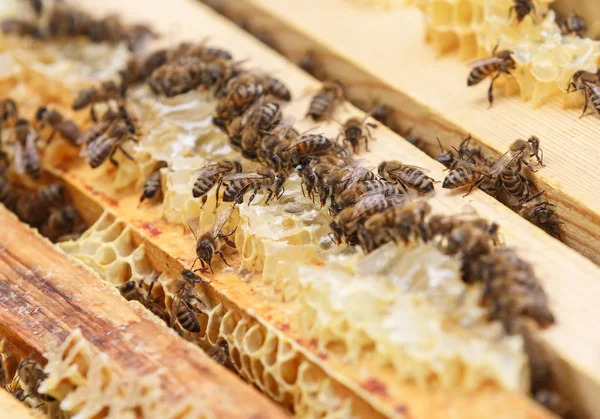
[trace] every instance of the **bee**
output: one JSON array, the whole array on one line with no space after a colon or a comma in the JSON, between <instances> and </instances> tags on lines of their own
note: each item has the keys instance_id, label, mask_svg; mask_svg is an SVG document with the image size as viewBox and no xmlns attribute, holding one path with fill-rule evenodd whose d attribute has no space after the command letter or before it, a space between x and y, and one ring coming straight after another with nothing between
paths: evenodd
<instances>
[{"instance_id":1,"label":"bee","mask_svg":"<svg viewBox=\"0 0 600 419\"><path fill-rule=\"evenodd\" d=\"M197 178L194 184L192 192L194 198L202 197L202 205L203 207L207 200L207 195L210 191L222 178L224 176L231 173L242 173L242 164L238 161L221 160L219 162L205 166L197 171Z\"/></svg>"},{"instance_id":2,"label":"bee","mask_svg":"<svg viewBox=\"0 0 600 419\"><path fill-rule=\"evenodd\" d=\"M265 94L265 89L262 84L258 83L245 83L239 85L231 91L230 99L235 106L239 109L243 109L251 104L260 97Z\"/></svg>"},{"instance_id":3,"label":"bee","mask_svg":"<svg viewBox=\"0 0 600 419\"><path fill-rule=\"evenodd\" d=\"M72 8L65 4L55 4L49 12L45 19L46 23L43 28L44 33L50 38L73 38L79 36L84 36L91 39L92 34L97 23L93 20L91 16L79 10Z\"/></svg>"},{"instance_id":4,"label":"bee","mask_svg":"<svg viewBox=\"0 0 600 419\"><path fill-rule=\"evenodd\" d=\"M560 226L562 222L558 220L555 212L552 208L553 204L546 200L540 201L536 201L545 191L540 191L530 197L519 206L518 212L521 216L542 229L552 236L560 240L561 239Z\"/></svg>"},{"instance_id":5,"label":"bee","mask_svg":"<svg viewBox=\"0 0 600 419\"><path fill-rule=\"evenodd\" d=\"M525 17L533 12L532 18L535 23L535 18L534 18L536 11L534 3L534 0L513 0L513 5L509 8L509 12L508 17L510 19L514 11L516 18L517 24L521 23L525 18Z\"/></svg>"},{"instance_id":6,"label":"bee","mask_svg":"<svg viewBox=\"0 0 600 419\"><path fill-rule=\"evenodd\" d=\"M229 352L229 346L226 340L221 337L217 342L215 346L211 347L207 352L210 357L220 364L228 368L232 368L233 366L230 359Z\"/></svg>"},{"instance_id":7,"label":"bee","mask_svg":"<svg viewBox=\"0 0 600 419\"><path fill-rule=\"evenodd\" d=\"M236 70L236 66L240 63L231 63L229 60L217 58L205 64L200 74L200 84L208 88L215 87L215 91L218 92L224 87L226 83L232 76Z\"/></svg>"},{"instance_id":8,"label":"bee","mask_svg":"<svg viewBox=\"0 0 600 419\"><path fill-rule=\"evenodd\" d=\"M93 86L79 91L73 102L72 107L73 110L79 110L91 105L91 117L94 122L98 122L95 106L96 104L106 102L113 100L119 101L125 97L126 90L126 86L123 82L119 85L113 81L106 81L101 83L97 88Z\"/></svg>"},{"instance_id":9,"label":"bee","mask_svg":"<svg viewBox=\"0 0 600 419\"><path fill-rule=\"evenodd\" d=\"M194 90L202 84L202 75L207 64L200 59L195 57L184 57L171 63L168 63L155 70L146 82L155 94L161 94L167 97L172 97Z\"/></svg>"},{"instance_id":10,"label":"bee","mask_svg":"<svg viewBox=\"0 0 600 419\"><path fill-rule=\"evenodd\" d=\"M252 189L252 193L248 201L248 206L253 201L257 193L262 190L266 190L268 194L265 204L266 206L273 196L278 200L284 191L283 184L286 179L286 175L280 172L276 172L269 168L264 168L260 167L256 172L228 174L221 178L217 187L217 204L219 200L219 191L224 183L225 187L222 198L223 202L234 202L234 205L243 203L243 196Z\"/></svg>"},{"instance_id":11,"label":"bee","mask_svg":"<svg viewBox=\"0 0 600 419\"><path fill-rule=\"evenodd\" d=\"M562 20L559 25L563 35L570 35L577 36L583 38L587 30L587 25L585 19L573 12Z\"/></svg>"},{"instance_id":12,"label":"bee","mask_svg":"<svg viewBox=\"0 0 600 419\"><path fill-rule=\"evenodd\" d=\"M475 221L472 222L466 221L455 223L450 223L449 231L444 237L445 241L444 250L446 254L452 255L461 254L465 258L476 258L482 255L493 252L494 247L499 241L497 234L498 228L496 224L490 224L486 222L482 225ZM431 234L435 236L436 230L432 229ZM433 227L430 223L429 228Z\"/></svg>"},{"instance_id":13,"label":"bee","mask_svg":"<svg viewBox=\"0 0 600 419\"><path fill-rule=\"evenodd\" d=\"M168 53L166 49L159 49L146 56L139 64L139 69L135 72L139 71L139 73L141 80L144 80L151 76L154 71L167 63L168 59Z\"/></svg>"},{"instance_id":14,"label":"bee","mask_svg":"<svg viewBox=\"0 0 600 419\"><path fill-rule=\"evenodd\" d=\"M143 188L143 192L140 198L140 204L146 199L151 199L155 197L162 199L163 195L161 184L161 168L167 167L167 163L161 161L153 171L147 178L144 184Z\"/></svg>"},{"instance_id":15,"label":"bee","mask_svg":"<svg viewBox=\"0 0 600 419\"><path fill-rule=\"evenodd\" d=\"M436 139L440 147L441 152L437 155L436 160L437 161L442 164L448 169L450 169L453 165L455 161L455 157L452 151L448 151L444 150L444 149L439 138L437 136Z\"/></svg>"},{"instance_id":16,"label":"bee","mask_svg":"<svg viewBox=\"0 0 600 419\"><path fill-rule=\"evenodd\" d=\"M286 150L300 135L293 127L294 119L288 117L280 122L262 137L257 153L258 160L265 165L276 171L281 171L290 167L289 154Z\"/></svg>"},{"instance_id":17,"label":"bee","mask_svg":"<svg viewBox=\"0 0 600 419\"><path fill-rule=\"evenodd\" d=\"M383 196L397 195L401 195L405 192L395 184L379 179L373 179L356 183L353 187L345 188L337 197L331 206L334 213L338 213L342 210L355 204L363 195L376 193L385 195Z\"/></svg>"},{"instance_id":18,"label":"bee","mask_svg":"<svg viewBox=\"0 0 600 419\"><path fill-rule=\"evenodd\" d=\"M367 114L364 118L355 117L349 118L342 124L342 128L340 133L336 139L336 142L341 137L344 142L348 142L351 146L354 153L357 154L358 152L360 141L364 139L365 149L368 153L368 143L370 139L372 140L371 128L376 128L377 124L366 122L366 120L371 114Z\"/></svg>"},{"instance_id":19,"label":"bee","mask_svg":"<svg viewBox=\"0 0 600 419\"><path fill-rule=\"evenodd\" d=\"M325 205L328 198L330 198L334 213L338 206L336 202L337 196L346 189L351 189L361 182L371 181L375 180L375 175L368 169L364 167L358 162L351 162L340 167L337 166L323 173L315 172L319 184L318 184L321 206Z\"/></svg>"},{"instance_id":20,"label":"bee","mask_svg":"<svg viewBox=\"0 0 600 419\"><path fill-rule=\"evenodd\" d=\"M307 114L309 116L315 121L323 120L329 118L333 111L335 104L343 101L345 96L344 87L339 81L327 81L322 84L321 88L311 100Z\"/></svg>"},{"instance_id":21,"label":"bee","mask_svg":"<svg viewBox=\"0 0 600 419\"><path fill-rule=\"evenodd\" d=\"M503 73L511 75L510 69L511 70L516 68L516 64L512 57L512 51L507 50L497 51L497 44L492 53L491 57L475 61L468 65L472 68L467 81L467 85L470 86L476 85L488 77L492 77L488 91L488 101L491 107L494 99L493 94L493 86L498 77Z\"/></svg>"},{"instance_id":22,"label":"bee","mask_svg":"<svg viewBox=\"0 0 600 419\"><path fill-rule=\"evenodd\" d=\"M425 174L428 170L420 167L405 165L398 161L383 161L378 167L378 173L381 178L390 182L399 184L406 190L410 188L415 190L421 194L427 193L433 191L434 187L434 180L429 177Z\"/></svg>"},{"instance_id":23,"label":"bee","mask_svg":"<svg viewBox=\"0 0 600 419\"><path fill-rule=\"evenodd\" d=\"M130 161L135 159L123 148L123 144L128 141L138 142L136 138L132 136L132 131L133 127L124 122L119 122L103 134L86 144L86 150L91 168L97 168L108 158L111 163L117 168L120 164L115 160L114 155L118 148Z\"/></svg>"},{"instance_id":24,"label":"bee","mask_svg":"<svg viewBox=\"0 0 600 419\"><path fill-rule=\"evenodd\" d=\"M231 231L227 233L221 233L222 229L229 219L232 213L232 208L217 214L212 230L201 234L198 225L198 218L193 218L188 220L188 226L192 232L196 240L196 252L197 256L190 270L194 268L196 261L200 260L203 271L207 266L211 273L214 273L212 267L212 258L217 253L226 265L230 266L223 255L221 241L223 241L232 248L236 248L235 243L228 238L236 232L235 228Z\"/></svg>"},{"instance_id":25,"label":"bee","mask_svg":"<svg viewBox=\"0 0 600 419\"><path fill-rule=\"evenodd\" d=\"M590 99L595 110L600 114L600 79L596 73L591 73L586 71L580 70L573 75L567 89L568 93L579 90L583 91L585 98L585 104L580 119L584 116L587 110L590 100Z\"/></svg>"},{"instance_id":26,"label":"bee","mask_svg":"<svg viewBox=\"0 0 600 419\"><path fill-rule=\"evenodd\" d=\"M136 24L131 26L124 28L122 36L126 43L129 51L135 53L142 51L148 42L158 38L158 34L150 27L146 25L142 24Z\"/></svg>"},{"instance_id":27,"label":"bee","mask_svg":"<svg viewBox=\"0 0 600 419\"><path fill-rule=\"evenodd\" d=\"M137 301L154 314L161 319L168 325L169 323L169 317L164 307L161 306L158 299L151 299L153 288L159 276L157 273L150 282L148 290L143 294L140 290L142 287L140 282L139 286L135 281L131 280L121 284L118 288L122 296L129 301Z\"/></svg>"},{"instance_id":28,"label":"bee","mask_svg":"<svg viewBox=\"0 0 600 419\"><path fill-rule=\"evenodd\" d=\"M60 241L61 237L73 234L78 234L82 232L85 227L85 225L79 213L76 208L70 205L68 205L52 211L46 223L41 230L42 235L48 238L53 242Z\"/></svg>"},{"instance_id":29,"label":"bee","mask_svg":"<svg viewBox=\"0 0 600 419\"><path fill-rule=\"evenodd\" d=\"M300 68L314 77L319 80L325 80L327 77L326 72L322 63L317 57L313 51L308 51L298 60L297 64Z\"/></svg>"},{"instance_id":30,"label":"bee","mask_svg":"<svg viewBox=\"0 0 600 419\"><path fill-rule=\"evenodd\" d=\"M61 206L65 203L66 197L66 193L65 189L63 185L59 183L54 183L39 189L35 194L35 201L40 207L47 208L56 208Z\"/></svg>"},{"instance_id":31,"label":"bee","mask_svg":"<svg viewBox=\"0 0 600 419\"><path fill-rule=\"evenodd\" d=\"M206 38L198 43L183 42L168 51L168 56L167 61L172 62L183 57L192 57L199 58L206 62L209 62L216 59L232 60L233 56L229 51L222 48L214 47L207 47L206 44L210 39Z\"/></svg>"},{"instance_id":32,"label":"bee","mask_svg":"<svg viewBox=\"0 0 600 419\"><path fill-rule=\"evenodd\" d=\"M280 105L275 102L266 102L261 98L253 103L251 107L243 114L241 121L243 128L241 128L241 138L240 142L242 150L242 156L254 159L258 157L258 150L263 134L267 132L281 121L281 114Z\"/></svg>"},{"instance_id":33,"label":"bee","mask_svg":"<svg viewBox=\"0 0 600 419\"><path fill-rule=\"evenodd\" d=\"M46 141L46 143L50 143L57 132L63 138L73 145L79 145L79 141L81 134L79 129L72 120L68 120L59 112L43 106L36 111L36 119L39 124L39 128L42 129L46 126L50 126L52 130L50 135Z\"/></svg>"},{"instance_id":34,"label":"bee","mask_svg":"<svg viewBox=\"0 0 600 419\"><path fill-rule=\"evenodd\" d=\"M404 200L404 195L397 203L395 199L388 198L382 194L372 194L367 196L362 197L354 206L346 208L339 213L330 224L333 234L333 239L339 246L343 239L350 245L354 245L358 244L358 240L357 233L361 223L368 217L372 215L380 212L392 206L397 205Z\"/></svg>"},{"instance_id":35,"label":"bee","mask_svg":"<svg viewBox=\"0 0 600 419\"><path fill-rule=\"evenodd\" d=\"M1 22L0 27L2 33L6 35L28 36L37 39L43 39L44 37L37 24L23 20L17 19L6 19Z\"/></svg>"},{"instance_id":36,"label":"bee","mask_svg":"<svg viewBox=\"0 0 600 419\"><path fill-rule=\"evenodd\" d=\"M476 164L473 159L467 160L463 158L463 159L455 161L452 166L453 167L443 181L442 187L446 189L456 189L469 186L469 191L463 196L467 196L475 187L480 185L485 180L489 178L488 169L487 167Z\"/></svg>"},{"instance_id":37,"label":"bee","mask_svg":"<svg viewBox=\"0 0 600 419\"><path fill-rule=\"evenodd\" d=\"M328 150L332 148L332 142L326 137L320 134L306 134L301 136L298 140L293 142L286 147L283 151L289 156L289 160L294 166L304 161L308 158L325 154Z\"/></svg>"},{"instance_id":38,"label":"bee","mask_svg":"<svg viewBox=\"0 0 600 419\"><path fill-rule=\"evenodd\" d=\"M37 400L44 402L51 402L55 400L53 397L39 392L39 386L47 377L47 376L39 362L32 359L32 355L29 355L28 357L19 363L17 370L17 376L21 385L28 394L27 397L32 397Z\"/></svg>"},{"instance_id":39,"label":"bee","mask_svg":"<svg viewBox=\"0 0 600 419\"><path fill-rule=\"evenodd\" d=\"M269 75L265 75L263 84L265 89L267 93L273 96L278 99L289 102L292 97L291 93L288 87L283 83L279 80Z\"/></svg>"},{"instance_id":40,"label":"bee","mask_svg":"<svg viewBox=\"0 0 600 419\"><path fill-rule=\"evenodd\" d=\"M34 179L38 179L41 173L40 158L40 154L37 142L39 138L33 127L31 126L30 122L24 119L20 119L16 122L15 129L16 137L14 153L14 161L15 171L20 174L24 173Z\"/></svg>"},{"instance_id":41,"label":"bee","mask_svg":"<svg viewBox=\"0 0 600 419\"><path fill-rule=\"evenodd\" d=\"M209 282L200 277L190 270L184 269L181 274L180 286L173 299L172 306L172 315L170 319L170 327L174 328L176 322L185 330L192 333L198 333L202 330L196 314L203 314L203 312L192 304L193 299L194 300L204 304L202 300L196 296L193 292L194 285L198 283L205 283Z\"/></svg>"},{"instance_id":42,"label":"bee","mask_svg":"<svg viewBox=\"0 0 600 419\"><path fill-rule=\"evenodd\" d=\"M392 206L372 215L366 219L363 225L359 228L358 235L358 242L365 252L370 252L390 241L408 243L410 240L422 238L426 239L427 235L427 229L425 221L426 216L431 212L431 207L425 200L420 200L407 205L400 205Z\"/></svg>"},{"instance_id":43,"label":"bee","mask_svg":"<svg viewBox=\"0 0 600 419\"><path fill-rule=\"evenodd\" d=\"M19 114L17 106L13 99L7 98L0 101L0 144L2 139L2 129L10 120L14 125L19 119Z\"/></svg>"},{"instance_id":44,"label":"bee","mask_svg":"<svg viewBox=\"0 0 600 419\"><path fill-rule=\"evenodd\" d=\"M489 171L490 177L494 178L499 177L501 184L508 195L516 199L520 202L526 201L529 195L528 180L521 174L523 164L532 172L536 171L531 165L528 160L535 156L539 166L543 166L543 152L539 145L540 141L537 137L532 136L526 141L520 139L513 142L507 152L498 159Z\"/></svg>"}]
</instances>

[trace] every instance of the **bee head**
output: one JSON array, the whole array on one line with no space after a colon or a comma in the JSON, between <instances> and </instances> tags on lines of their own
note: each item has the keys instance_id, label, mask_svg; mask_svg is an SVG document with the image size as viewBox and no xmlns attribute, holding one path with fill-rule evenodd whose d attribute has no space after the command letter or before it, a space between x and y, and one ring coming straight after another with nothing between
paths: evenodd
<instances>
[{"instance_id":1,"label":"bee head","mask_svg":"<svg viewBox=\"0 0 600 419\"><path fill-rule=\"evenodd\" d=\"M126 294L130 292L137 287L135 281L129 281L125 283L123 283L119 288L119 292L120 290L121 294Z\"/></svg>"},{"instance_id":2,"label":"bee head","mask_svg":"<svg viewBox=\"0 0 600 419\"><path fill-rule=\"evenodd\" d=\"M201 260L210 266L213 257L214 251L214 245L212 240L202 240L197 247L197 253Z\"/></svg>"},{"instance_id":3,"label":"bee head","mask_svg":"<svg viewBox=\"0 0 600 419\"><path fill-rule=\"evenodd\" d=\"M336 244L340 245L342 240L343 234L343 230L341 226L337 222L333 221L330 224L330 228L331 228L334 235L335 240Z\"/></svg>"},{"instance_id":4,"label":"bee head","mask_svg":"<svg viewBox=\"0 0 600 419\"><path fill-rule=\"evenodd\" d=\"M44 117L44 116L47 112L47 108L45 106L41 106L37 111L35 116L37 121L41 121Z\"/></svg>"}]
</instances>

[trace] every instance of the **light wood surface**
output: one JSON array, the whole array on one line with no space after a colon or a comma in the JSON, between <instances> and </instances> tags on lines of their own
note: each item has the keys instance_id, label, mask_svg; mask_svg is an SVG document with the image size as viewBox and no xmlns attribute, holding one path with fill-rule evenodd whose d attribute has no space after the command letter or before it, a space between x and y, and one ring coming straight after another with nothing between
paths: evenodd
<instances>
[{"instance_id":1,"label":"light wood surface","mask_svg":"<svg viewBox=\"0 0 600 419\"><path fill-rule=\"evenodd\" d=\"M235 0L213 0L226 14L260 32L273 34L278 49L295 62L308 50L314 51L330 75L346 83L350 98L376 99L393 107L398 124L404 129L413 127L413 133L428 142L430 153L439 153L436 137L440 138L445 148L457 144L469 133L484 147L496 154L504 153L515 139L537 135L541 140L546 166L534 176L540 190L545 190L548 198L557 204L557 211L564 223L564 241L593 261L600 264L600 176L597 172L600 143L597 133L600 126L600 119L594 115L579 120L580 109L565 110L556 100L536 111L517 96L505 98L498 94L493 109L488 109L486 90L488 84L467 88L468 67L454 56L436 57L433 50L424 40L424 27L421 12L413 7L388 9L356 7L344 0L319 1L315 0L249 0L242 3Z\"/></svg>"},{"instance_id":2,"label":"light wood surface","mask_svg":"<svg viewBox=\"0 0 600 419\"><path fill-rule=\"evenodd\" d=\"M127 303L116 290L59 251L48 241L21 223L3 207L0 208L0 288L3 299L0 309L0 334L17 347L41 354L48 345L58 346L74 329L79 328L86 339L98 350L108 355L115 368L122 373L141 376L157 372L167 400L174 401L192 396L200 398L203 404L218 417L254 418L258 417L279 418L289 417L284 411L223 367L217 364L202 351L181 339L176 333L155 321L145 309Z\"/></svg>"},{"instance_id":3,"label":"light wood surface","mask_svg":"<svg viewBox=\"0 0 600 419\"><path fill-rule=\"evenodd\" d=\"M600 318L600 308L597 303L600 293L600 269L584 257L548 236L493 199L478 191L463 200L462 193L456 194L438 188L433 200L437 208L454 212L461 211L467 202L482 215L500 223L507 245L517 247L524 258L531 262L549 294L559 323L542 334L543 338L559 357L561 385L581 409L590 412L600 412L600 402L595 396L600 390L600 335L590 332L590 324L581 319ZM290 86L296 100L286 107L285 113L302 118L306 110L310 94L316 91L318 84L295 67L204 7L190 0L172 0L167 9L154 7L141 0L124 2L95 0L86 2L86 7L99 12L115 11L130 19L150 21L171 40L184 38L197 40L209 35L214 43L231 49L236 56L250 59L249 67L256 66L274 73ZM175 258L191 263L194 257L193 242L191 235L181 238L180 227L166 225L161 219L158 207L137 209L138 192L115 193L101 175L96 174L83 163L61 175L74 187L106 208L108 202L102 201L102 196L114 197L119 201L118 214L130 221L143 219L151 222L162 234L153 238L148 231L138 228L140 235L153 245L156 252L171 260ZM216 293L266 325L287 324L294 312L289 304L267 298L256 284L245 284L233 275L222 275L211 284ZM409 385L389 383L387 398L368 395L361 391L356 371L334 359L318 361L308 346L299 344L299 348L316 364L326 367L329 375L351 377L350 389L372 404L384 406L406 398L406 394L414 394L415 416L441 408L439 404L422 402L425 395ZM444 175L441 166L385 128L378 128L376 132L377 140L372 145L372 152L364 155L370 165L392 156L399 156L409 163L429 168L434 179L442 179ZM488 403L489 394L467 397L452 396L451 401L436 393L433 398L449 403L465 415ZM298 330L286 330L280 332L299 342L306 337ZM560 159L555 153L548 161L549 166ZM340 118L352 111L350 106L338 114ZM327 129L333 134L338 128L331 124ZM509 98L508 103L518 106L517 102ZM91 194L90 190L99 190L102 194ZM421 45L420 53L425 54ZM553 155L552 149L546 154Z\"/></svg>"},{"instance_id":4,"label":"light wood surface","mask_svg":"<svg viewBox=\"0 0 600 419\"><path fill-rule=\"evenodd\" d=\"M15 398L11 394L5 390L0 388L0 411L2 419L39 419L43 416L35 414L35 412L24 404L20 402Z\"/></svg>"}]
</instances>

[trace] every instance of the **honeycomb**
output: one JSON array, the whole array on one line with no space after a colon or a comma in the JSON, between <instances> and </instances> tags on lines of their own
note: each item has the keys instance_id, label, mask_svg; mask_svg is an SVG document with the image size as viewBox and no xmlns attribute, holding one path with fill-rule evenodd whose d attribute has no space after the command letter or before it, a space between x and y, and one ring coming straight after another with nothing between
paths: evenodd
<instances>
[{"instance_id":1,"label":"honeycomb","mask_svg":"<svg viewBox=\"0 0 600 419\"><path fill-rule=\"evenodd\" d=\"M176 402L166 401L157 376L150 375L141 377L116 371L106 355L95 350L82 335L80 329L75 329L60 346L48 349L44 356L49 360L43 371L49 376L40 385L40 393L51 395L59 400L61 410L76 417L84 419L101 417L112 418L214 418L197 398Z\"/></svg>"},{"instance_id":2,"label":"honeycomb","mask_svg":"<svg viewBox=\"0 0 600 419\"><path fill-rule=\"evenodd\" d=\"M490 56L497 43L500 49L512 50L517 67L513 72L514 80L504 76L504 93L508 95L519 91L522 99L530 102L533 107L539 107L553 97L560 96L565 106L571 106L583 104L580 95L567 95L566 91L569 80L576 71L581 70L597 72L600 53L600 41L572 36L562 36L554 11L548 8L551 0L535 1L538 16L535 24L529 15L517 26L513 19L508 20L508 12L513 0L417 0L417 4L425 14L426 38L440 54L457 49L461 59L470 59Z\"/></svg>"}]
</instances>

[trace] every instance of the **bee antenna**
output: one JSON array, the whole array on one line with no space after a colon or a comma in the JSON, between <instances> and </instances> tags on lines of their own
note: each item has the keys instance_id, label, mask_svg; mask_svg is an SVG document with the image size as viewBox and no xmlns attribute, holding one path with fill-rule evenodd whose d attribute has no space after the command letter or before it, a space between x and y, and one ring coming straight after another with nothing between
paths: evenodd
<instances>
[{"instance_id":1,"label":"bee antenna","mask_svg":"<svg viewBox=\"0 0 600 419\"><path fill-rule=\"evenodd\" d=\"M47 108L44 106L40 106L37 111L36 114L36 120L40 121L46 113L47 112Z\"/></svg>"},{"instance_id":2,"label":"bee antenna","mask_svg":"<svg viewBox=\"0 0 600 419\"><path fill-rule=\"evenodd\" d=\"M443 147L439 138L439 137L436 136L436 139L440 147L442 153L446 151L444 149Z\"/></svg>"}]
</instances>

